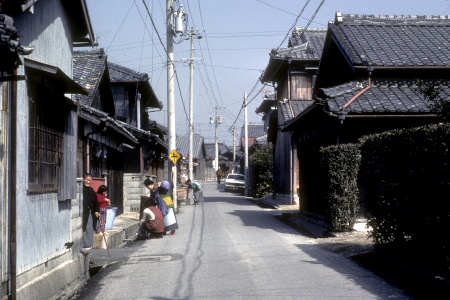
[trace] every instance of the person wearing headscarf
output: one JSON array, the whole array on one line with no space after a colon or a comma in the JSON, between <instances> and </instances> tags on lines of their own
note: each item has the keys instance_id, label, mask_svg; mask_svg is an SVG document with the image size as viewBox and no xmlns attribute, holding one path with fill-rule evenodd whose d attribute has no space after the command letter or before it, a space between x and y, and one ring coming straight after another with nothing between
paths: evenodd
<instances>
[{"instance_id":1,"label":"person wearing headscarf","mask_svg":"<svg viewBox=\"0 0 450 300\"><path fill-rule=\"evenodd\" d=\"M160 183L158 183L158 192L156 196L156 200L162 199L160 200L164 201L168 209L168 211L167 215L165 215L164 219L166 227L165 228L165 232L170 231L170 235L174 235L177 229L179 228L178 225L175 213L173 200L169 194L170 188L170 183L167 181L163 181Z\"/></svg>"},{"instance_id":2,"label":"person wearing headscarf","mask_svg":"<svg viewBox=\"0 0 450 300\"><path fill-rule=\"evenodd\" d=\"M161 211L164 217L165 216L169 213L169 210L165 202L159 197L157 197L158 191L153 181L149 179L145 179L143 183L149 190L150 192L150 196L149 196L144 204L145 206L143 207L148 207L149 205L148 204L151 199L154 199L156 202L156 204Z\"/></svg>"}]
</instances>

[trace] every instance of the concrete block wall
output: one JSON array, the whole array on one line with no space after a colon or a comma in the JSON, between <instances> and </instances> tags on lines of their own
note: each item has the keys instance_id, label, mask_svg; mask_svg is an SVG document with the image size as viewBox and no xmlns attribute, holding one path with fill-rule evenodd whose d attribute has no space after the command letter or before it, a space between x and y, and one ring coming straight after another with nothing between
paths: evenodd
<instances>
[{"instance_id":1,"label":"concrete block wall","mask_svg":"<svg viewBox=\"0 0 450 300\"><path fill-rule=\"evenodd\" d=\"M143 185L143 181L148 178L156 183L156 176L154 175L134 173L126 173L123 180L124 184L123 190L124 208L124 213L139 213L140 211L141 200L141 196L149 194L148 189Z\"/></svg>"},{"instance_id":2,"label":"concrete block wall","mask_svg":"<svg viewBox=\"0 0 450 300\"><path fill-rule=\"evenodd\" d=\"M123 199L124 197L124 213L133 212L139 212L140 208L141 196L144 195L145 189L144 185L142 184L145 178L143 174L135 173L125 173L124 176Z\"/></svg>"}]
</instances>

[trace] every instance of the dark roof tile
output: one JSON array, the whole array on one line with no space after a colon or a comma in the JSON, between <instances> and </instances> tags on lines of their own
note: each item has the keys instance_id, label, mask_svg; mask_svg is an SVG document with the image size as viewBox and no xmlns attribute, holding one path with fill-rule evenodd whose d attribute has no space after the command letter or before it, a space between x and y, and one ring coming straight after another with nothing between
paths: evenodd
<instances>
[{"instance_id":1,"label":"dark roof tile","mask_svg":"<svg viewBox=\"0 0 450 300\"><path fill-rule=\"evenodd\" d=\"M329 25L331 30L354 65L364 65L371 64L375 66L450 66L450 17L446 16L384 16L362 15L341 15L337 14L337 20Z\"/></svg>"},{"instance_id":2,"label":"dark roof tile","mask_svg":"<svg viewBox=\"0 0 450 300\"><path fill-rule=\"evenodd\" d=\"M432 113L429 103L418 90L414 80L374 79L372 83L371 87L345 108L345 111L351 114L360 114L397 113L407 114L424 113ZM328 110L335 113L339 111L355 96L367 86L369 82L365 81L354 81L330 88L319 89L319 101L326 103ZM440 97L445 100L450 101L450 81L442 81Z\"/></svg>"}]
</instances>

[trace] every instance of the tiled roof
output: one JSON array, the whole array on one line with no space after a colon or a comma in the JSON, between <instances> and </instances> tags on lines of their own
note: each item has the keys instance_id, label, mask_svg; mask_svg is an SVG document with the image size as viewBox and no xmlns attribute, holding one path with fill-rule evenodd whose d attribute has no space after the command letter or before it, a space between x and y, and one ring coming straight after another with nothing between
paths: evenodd
<instances>
[{"instance_id":1,"label":"tiled roof","mask_svg":"<svg viewBox=\"0 0 450 300\"><path fill-rule=\"evenodd\" d=\"M352 114L425 114L432 113L428 102L421 93L418 92L417 87L414 80L390 79L376 79L372 80L371 87L345 108L346 112ZM360 81L353 81L330 88L325 88L319 89L319 100L326 103L328 111L337 112L356 95L369 85L367 80ZM446 99L450 101L450 81L441 81L441 98Z\"/></svg>"},{"instance_id":2,"label":"tiled roof","mask_svg":"<svg viewBox=\"0 0 450 300\"><path fill-rule=\"evenodd\" d=\"M91 107L80 104L78 104L79 108L78 113L80 117L84 119L97 125L104 122L106 127L112 128L115 131L125 137L129 140L137 144L138 144L138 140L126 127L123 122L121 122L113 118L109 117L107 113Z\"/></svg>"},{"instance_id":3,"label":"tiled roof","mask_svg":"<svg viewBox=\"0 0 450 300\"><path fill-rule=\"evenodd\" d=\"M150 119L149 122L149 131L150 131L163 134L163 135L167 134L168 128L164 126L155 121Z\"/></svg>"},{"instance_id":4,"label":"tiled roof","mask_svg":"<svg viewBox=\"0 0 450 300\"><path fill-rule=\"evenodd\" d=\"M300 65L307 64L315 66L317 65L322 55L324 45L327 32L327 29L306 29L296 28L293 33L290 39L288 48L277 48L271 50L269 63L264 72L260 77L261 83L277 81L285 75L287 66L288 58L292 58L292 62Z\"/></svg>"},{"instance_id":5,"label":"tiled roof","mask_svg":"<svg viewBox=\"0 0 450 300\"><path fill-rule=\"evenodd\" d=\"M342 14L338 12L334 23L330 23L329 27L353 65L366 65L396 67L401 66L450 66L450 16L385 16L363 15L352 15Z\"/></svg>"},{"instance_id":6,"label":"tiled roof","mask_svg":"<svg viewBox=\"0 0 450 300\"><path fill-rule=\"evenodd\" d=\"M205 158L204 157L203 149L204 145L204 138L198 134L194 134L193 139L193 159ZM179 135L181 136L177 136L176 143L178 152L184 156L188 156L189 152L189 135Z\"/></svg>"},{"instance_id":7,"label":"tiled roof","mask_svg":"<svg viewBox=\"0 0 450 300\"><path fill-rule=\"evenodd\" d=\"M117 120L118 125L119 124L129 131L136 137L144 140L151 141L155 141L157 142L165 148L167 149L167 143L160 138L159 136L148 131L143 130L126 123L121 121Z\"/></svg>"},{"instance_id":8,"label":"tiled roof","mask_svg":"<svg viewBox=\"0 0 450 300\"><path fill-rule=\"evenodd\" d=\"M141 100L148 107L163 109L163 105L157 98L149 81L150 79L147 73L141 73L120 65L110 62L109 61L108 65L111 82L116 83L131 83L135 82L140 84L138 87L142 97Z\"/></svg>"},{"instance_id":9,"label":"tiled roof","mask_svg":"<svg viewBox=\"0 0 450 300\"><path fill-rule=\"evenodd\" d=\"M300 114L315 102L312 100L290 100L292 101L287 101L284 103L280 102L279 106L283 120L280 120L281 123L285 123L290 121L294 117ZM292 105L292 110L291 108Z\"/></svg>"},{"instance_id":10,"label":"tiled roof","mask_svg":"<svg viewBox=\"0 0 450 300\"><path fill-rule=\"evenodd\" d=\"M283 48L273 49L271 53L271 57L282 58L292 57L292 59L311 60L319 60L321 57L327 31L326 29L320 29L310 28L312 29L295 28L289 40L288 48Z\"/></svg>"},{"instance_id":11,"label":"tiled roof","mask_svg":"<svg viewBox=\"0 0 450 300\"><path fill-rule=\"evenodd\" d=\"M262 113L266 114L267 113L272 109L270 108L276 105L276 103L275 94L271 94L264 96L263 102L261 104L255 111L256 114Z\"/></svg>"},{"instance_id":12,"label":"tiled roof","mask_svg":"<svg viewBox=\"0 0 450 300\"><path fill-rule=\"evenodd\" d=\"M84 105L90 106L91 104L97 88L105 71L107 62L107 57L102 49L98 50L90 51L74 51L73 56L73 79L90 94L86 96L80 95L73 95L74 99Z\"/></svg>"},{"instance_id":13,"label":"tiled roof","mask_svg":"<svg viewBox=\"0 0 450 300\"><path fill-rule=\"evenodd\" d=\"M248 137L250 138L255 137L259 137L264 135L265 134L264 129L264 125L262 124L249 124L247 125L248 129ZM241 137L244 138L244 132L245 128L246 127L242 126L241 131Z\"/></svg>"},{"instance_id":14,"label":"tiled roof","mask_svg":"<svg viewBox=\"0 0 450 300\"><path fill-rule=\"evenodd\" d=\"M108 64L110 75L111 81L114 82L129 82L144 81L148 81L149 79L148 74L146 73L141 73L120 65L111 62Z\"/></svg>"}]
</instances>

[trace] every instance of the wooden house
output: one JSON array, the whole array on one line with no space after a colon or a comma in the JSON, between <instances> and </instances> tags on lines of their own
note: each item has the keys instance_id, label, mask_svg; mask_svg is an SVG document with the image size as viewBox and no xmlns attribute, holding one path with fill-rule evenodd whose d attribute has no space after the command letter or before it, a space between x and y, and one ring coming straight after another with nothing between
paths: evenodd
<instances>
[{"instance_id":1,"label":"wooden house","mask_svg":"<svg viewBox=\"0 0 450 300\"><path fill-rule=\"evenodd\" d=\"M193 139L193 172L194 178L191 178L191 180L203 181L206 180L206 151L205 147L204 138L198 134L194 134ZM184 158L178 162L177 167L180 173L189 176L189 167L188 163L189 147L189 135L179 135L176 140L177 150Z\"/></svg>"},{"instance_id":2,"label":"wooden house","mask_svg":"<svg viewBox=\"0 0 450 300\"><path fill-rule=\"evenodd\" d=\"M436 114L425 97L417 89L417 78L429 82L440 79L441 97L446 100L450 100L449 78L450 74L450 50L448 46L450 39L450 21L449 17L417 16L393 16L347 15L337 12L334 21L329 23L326 39L314 89L314 101L312 105L283 126L281 130L286 133L290 132L297 146L300 169L299 185L300 189L300 210L321 215L327 208L320 195L319 156L318 147L343 143L356 143L361 136L397 128L405 128L423 125L438 121Z\"/></svg>"},{"instance_id":3,"label":"wooden house","mask_svg":"<svg viewBox=\"0 0 450 300\"><path fill-rule=\"evenodd\" d=\"M47 299L60 296L89 278L88 267L88 258L80 253L81 218L77 188L82 186L76 181L77 110L66 94L88 94L85 90L72 79L72 51L75 46L94 46L94 37L85 0L64 1L60 0L50 1L25 0L21 1L2 0L0 8L0 13L8 15L20 37L20 44L34 47L33 52L18 48L17 56L2 56L0 60L13 70L0 70L0 100L1 104L0 119L2 126L0 133L0 147L3 153L0 157L1 170L8 170L0 175L1 211L1 278L0 297L15 299ZM11 46L19 44L12 42Z\"/></svg>"},{"instance_id":4,"label":"wooden house","mask_svg":"<svg viewBox=\"0 0 450 300\"><path fill-rule=\"evenodd\" d=\"M142 92L146 107L161 106L153 92L146 76L135 78L138 73L115 64L111 69L103 49L87 51L74 51L74 76L76 81L90 92L87 96L79 95L73 98L77 102L80 119L78 151L80 176L85 172L92 174L94 180L100 181L108 186L108 194L119 215L125 212L138 212L140 208L140 196L145 192L145 188L142 184L146 176L154 178L158 177L158 171L164 169L164 161L160 154L167 152L167 148L159 135L151 133L143 128L149 126L147 114L140 103L138 91ZM136 118L138 111L142 111L143 118ZM114 89L111 80L111 75L115 82ZM120 107L119 111L121 115L117 116L117 107ZM153 103L148 99L156 99ZM121 93L117 94L118 89Z\"/></svg>"},{"instance_id":5,"label":"wooden house","mask_svg":"<svg viewBox=\"0 0 450 300\"><path fill-rule=\"evenodd\" d=\"M276 95L269 95L264 98L262 103L255 112L263 114L265 124L264 128L269 142L274 144L274 198L282 203L289 204L298 203L299 179L299 162L297 158L297 148L290 132L282 131L283 126L297 116L310 108L314 102L312 96L314 83L326 35L326 29L308 29L296 28L289 40L288 48L273 49L270 55L269 63L260 79L262 83L270 84L276 87Z\"/></svg>"}]
</instances>

